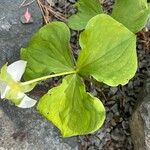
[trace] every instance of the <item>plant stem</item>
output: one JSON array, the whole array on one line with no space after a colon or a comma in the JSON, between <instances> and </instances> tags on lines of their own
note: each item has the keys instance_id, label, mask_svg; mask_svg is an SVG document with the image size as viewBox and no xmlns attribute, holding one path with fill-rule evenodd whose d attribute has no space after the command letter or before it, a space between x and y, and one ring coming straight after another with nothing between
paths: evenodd
<instances>
[{"instance_id":1,"label":"plant stem","mask_svg":"<svg viewBox=\"0 0 150 150\"><path fill-rule=\"evenodd\" d=\"M55 74L53 74L45 76L38 78L28 81L22 83L22 85L26 85L30 84L41 81L51 78L65 75L74 74L76 73L75 69L74 71L66 72Z\"/></svg>"}]
</instances>

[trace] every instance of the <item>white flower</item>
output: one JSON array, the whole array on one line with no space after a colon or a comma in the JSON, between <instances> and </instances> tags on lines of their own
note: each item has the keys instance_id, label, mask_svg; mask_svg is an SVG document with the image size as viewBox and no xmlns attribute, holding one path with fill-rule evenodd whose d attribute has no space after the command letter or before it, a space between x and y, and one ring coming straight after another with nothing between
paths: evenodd
<instances>
[{"instance_id":1,"label":"white flower","mask_svg":"<svg viewBox=\"0 0 150 150\"><path fill-rule=\"evenodd\" d=\"M19 101L19 104L17 104L18 107L23 108L28 108L33 107L36 103L37 101L27 96L23 91L19 89L20 90L16 89L18 90L11 88L14 86L9 86L14 84L12 84L13 82L20 87L21 84L20 83L21 78L25 71L26 66L27 62L22 60L18 60L20 61L17 61L13 63L7 67L7 71L6 75L3 75L3 78L0 78L0 89L1 99L6 98L7 100L7 95L9 92L10 96L9 94L10 99L9 97L10 101L12 96L13 98L11 99L13 99L15 94L15 96L17 95L16 99ZM10 75L10 79L9 77ZM11 81L12 83L10 83Z\"/></svg>"}]
</instances>

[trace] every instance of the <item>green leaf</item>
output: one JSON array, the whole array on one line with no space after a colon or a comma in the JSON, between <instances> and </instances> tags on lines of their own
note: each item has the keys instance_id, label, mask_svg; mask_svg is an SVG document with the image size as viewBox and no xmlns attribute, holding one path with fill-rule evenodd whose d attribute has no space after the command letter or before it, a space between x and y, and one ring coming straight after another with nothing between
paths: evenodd
<instances>
[{"instance_id":1,"label":"green leaf","mask_svg":"<svg viewBox=\"0 0 150 150\"><path fill-rule=\"evenodd\" d=\"M70 75L66 77L65 77L61 85L52 89L45 95L42 98L39 102L37 108L40 112L42 114L50 121L54 124L60 129L62 134L64 137L68 137L77 135L81 135L85 134L92 133L97 130L101 127L105 119L105 110L103 105L99 99L93 96L85 91L85 87L83 83L78 75Z\"/></svg>"},{"instance_id":2,"label":"green leaf","mask_svg":"<svg viewBox=\"0 0 150 150\"><path fill-rule=\"evenodd\" d=\"M21 52L21 57L22 59L27 61L27 68L24 76L26 80L37 78L52 73L50 72L58 73L63 72L72 71L74 67L70 49L70 43L69 45L70 39L70 32L68 28L64 23L60 22L53 22L46 25L39 30L32 38L27 47L22 49Z\"/></svg>"},{"instance_id":3,"label":"green leaf","mask_svg":"<svg viewBox=\"0 0 150 150\"><path fill-rule=\"evenodd\" d=\"M78 10L77 14L72 15L68 20L68 24L70 28L76 30L80 30L84 29L88 21L93 17L98 14L103 13L102 8L100 4L100 0L78 0L78 3L77 1L76 5L78 9Z\"/></svg>"},{"instance_id":4,"label":"green leaf","mask_svg":"<svg viewBox=\"0 0 150 150\"><path fill-rule=\"evenodd\" d=\"M116 0L115 6L114 6L112 14L112 17L124 25L130 30L134 33L136 33L142 29L146 24L148 17L149 10L148 7L147 0Z\"/></svg>"},{"instance_id":5,"label":"green leaf","mask_svg":"<svg viewBox=\"0 0 150 150\"><path fill-rule=\"evenodd\" d=\"M81 33L80 38L80 45L82 49L79 56L77 63L77 69L79 73L80 74L85 76L90 75L94 77L97 80L111 86L116 86L120 84L124 85L125 84L134 76L137 68L136 42L136 38L135 34L134 34L121 24L108 15L101 14L94 17L89 21L87 25L85 30Z\"/></svg>"}]
</instances>

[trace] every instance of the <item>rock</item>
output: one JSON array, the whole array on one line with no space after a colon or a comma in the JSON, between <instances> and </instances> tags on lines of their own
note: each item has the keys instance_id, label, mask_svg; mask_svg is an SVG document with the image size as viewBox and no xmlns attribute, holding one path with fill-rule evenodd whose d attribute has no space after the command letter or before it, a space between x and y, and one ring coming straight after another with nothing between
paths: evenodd
<instances>
[{"instance_id":1,"label":"rock","mask_svg":"<svg viewBox=\"0 0 150 150\"><path fill-rule=\"evenodd\" d=\"M95 146L91 146L87 149L90 150L95 150Z\"/></svg>"},{"instance_id":2,"label":"rock","mask_svg":"<svg viewBox=\"0 0 150 150\"><path fill-rule=\"evenodd\" d=\"M77 1L75 0L69 0L69 2L74 3Z\"/></svg>"},{"instance_id":3,"label":"rock","mask_svg":"<svg viewBox=\"0 0 150 150\"><path fill-rule=\"evenodd\" d=\"M128 121L122 121L122 125L123 129L126 129L124 130L128 129L129 126L128 123L129 125Z\"/></svg>"},{"instance_id":4,"label":"rock","mask_svg":"<svg viewBox=\"0 0 150 150\"><path fill-rule=\"evenodd\" d=\"M150 79L148 80L147 80L145 88L145 94L141 93L143 94L142 98L140 98L140 101L135 110L131 118L130 123L131 134L135 150L150 150Z\"/></svg>"},{"instance_id":5,"label":"rock","mask_svg":"<svg viewBox=\"0 0 150 150\"><path fill-rule=\"evenodd\" d=\"M124 141L126 137L125 136L122 131L120 131L117 127L116 129L112 131L111 136L112 139L116 141Z\"/></svg>"},{"instance_id":6,"label":"rock","mask_svg":"<svg viewBox=\"0 0 150 150\"><path fill-rule=\"evenodd\" d=\"M114 104L111 109L114 114L118 113L118 104Z\"/></svg>"},{"instance_id":7,"label":"rock","mask_svg":"<svg viewBox=\"0 0 150 150\"><path fill-rule=\"evenodd\" d=\"M117 93L118 89L117 87L111 87L110 90L111 94L113 95Z\"/></svg>"},{"instance_id":8,"label":"rock","mask_svg":"<svg viewBox=\"0 0 150 150\"><path fill-rule=\"evenodd\" d=\"M56 128L49 122L40 115L34 108L30 109L21 109L7 103L7 101L0 101L0 150L2 149L7 150L55 150L76 150L78 149L77 140L76 138L70 138L64 139L60 137L60 134Z\"/></svg>"},{"instance_id":9,"label":"rock","mask_svg":"<svg viewBox=\"0 0 150 150\"><path fill-rule=\"evenodd\" d=\"M28 8L32 15L34 22L31 24L22 24L20 19L21 17L25 12L27 8L25 7L23 7L19 8L20 5L22 0L8 0L6 1L0 0L0 68L4 63L8 62L10 63L18 59L19 59L19 52L21 47L24 46L31 37L35 31L37 31L38 28L42 26L43 22L42 20L42 16L40 10L35 2L29 5Z\"/></svg>"},{"instance_id":10,"label":"rock","mask_svg":"<svg viewBox=\"0 0 150 150\"><path fill-rule=\"evenodd\" d=\"M76 137L72 138L68 138L66 139L62 138L58 130L49 122L36 111L35 108L29 109L21 109L11 105L8 101L0 100L0 150L59 150L76 150L78 146ZM32 15L33 19L33 24L22 24L20 18L23 15L27 8L23 7L19 8L20 4L23 0L8 0L6 1L0 0L0 67L7 62L11 63L19 59L19 52L21 47L25 46L30 38L35 32L38 28L42 26L43 22L41 13L35 0L35 2L28 6L28 8Z\"/></svg>"}]
</instances>

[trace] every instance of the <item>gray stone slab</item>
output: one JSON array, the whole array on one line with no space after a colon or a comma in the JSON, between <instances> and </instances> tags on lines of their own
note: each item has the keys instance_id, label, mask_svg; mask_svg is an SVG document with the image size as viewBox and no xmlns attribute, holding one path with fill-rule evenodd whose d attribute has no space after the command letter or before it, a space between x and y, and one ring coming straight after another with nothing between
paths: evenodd
<instances>
[{"instance_id":1,"label":"gray stone slab","mask_svg":"<svg viewBox=\"0 0 150 150\"><path fill-rule=\"evenodd\" d=\"M130 123L131 134L135 150L150 150L150 77L146 82L146 84L144 90L144 91L140 97L139 102L131 118Z\"/></svg>"},{"instance_id":2,"label":"gray stone slab","mask_svg":"<svg viewBox=\"0 0 150 150\"><path fill-rule=\"evenodd\" d=\"M75 137L71 138L62 138L61 139L60 134L56 128L49 122L40 115L34 108L30 109L21 109L11 105L7 102L5 101L1 101L0 104L0 150L76 150L78 149L77 140Z\"/></svg>"},{"instance_id":3,"label":"gray stone slab","mask_svg":"<svg viewBox=\"0 0 150 150\"><path fill-rule=\"evenodd\" d=\"M40 11L36 2L28 6L29 10L32 14L34 21L32 24L22 24L20 19L22 15L23 15L27 8L28 7L25 7L19 8L20 4L21 4L22 0L0 0L0 66L5 63L8 62L13 62L13 61L18 59L19 57L19 52L21 47L25 45L32 35L42 24L42 16Z\"/></svg>"},{"instance_id":4,"label":"gray stone slab","mask_svg":"<svg viewBox=\"0 0 150 150\"><path fill-rule=\"evenodd\" d=\"M78 148L77 137L69 138L65 139L61 138L59 131L49 122L40 115L34 108L30 109L21 109L11 105L8 101L0 100L0 150L77 150ZM42 26L42 16L37 4L36 5L36 0L33 4L29 6L29 10L32 14L34 22L31 24L21 24L20 18L23 14L27 8L19 8L20 3L21 5L22 0L0 0L0 67L7 62L11 63L12 62L19 59L19 54L20 48L27 44L27 42L33 34L38 28Z\"/></svg>"}]
</instances>

